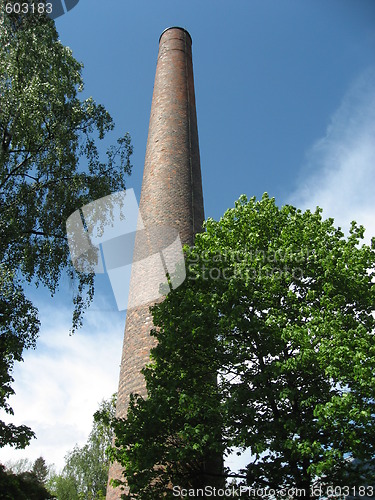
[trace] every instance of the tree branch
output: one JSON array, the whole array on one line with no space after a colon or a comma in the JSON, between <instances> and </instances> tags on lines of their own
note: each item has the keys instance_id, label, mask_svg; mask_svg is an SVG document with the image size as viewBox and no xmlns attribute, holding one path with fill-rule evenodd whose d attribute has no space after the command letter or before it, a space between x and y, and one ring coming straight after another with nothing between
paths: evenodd
<instances>
[{"instance_id":1,"label":"tree branch","mask_svg":"<svg viewBox=\"0 0 375 500\"><path fill-rule=\"evenodd\" d=\"M46 238L55 238L64 240L68 239L64 236L53 234L48 234L43 231L35 230L28 230L26 231L22 231L22 235L27 235L27 234L39 236L42 236Z\"/></svg>"}]
</instances>

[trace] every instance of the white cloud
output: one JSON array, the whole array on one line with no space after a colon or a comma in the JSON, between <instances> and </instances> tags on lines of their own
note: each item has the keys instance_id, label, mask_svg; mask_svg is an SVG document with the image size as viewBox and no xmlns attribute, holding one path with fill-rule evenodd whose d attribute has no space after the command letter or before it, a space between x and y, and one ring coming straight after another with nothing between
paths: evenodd
<instances>
[{"instance_id":1,"label":"white cloud","mask_svg":"<svg viewBox=\"0 0 375 500\"><path fill-rule=\"evenodd\" d=\"M352 219L366 227L366 240L375 235L375 198L374 194L375 172L375 69L371 68L366 71L356 80L348 91L339 108L332 117L324 137L317 141L308 152L306 164L303 170L304 177L299 180L297 189L290 197L288 202L303 209L309 208L314 210L316 206L322 207L324 217L334 217L336 225L348 231Z\"/></svg>"},{"instance_id":2,"label":"white cloud","mask_svg":"<svg viewBox=\"0 0 375 500\"><path fill-rule=\"evenodd\" d=\"M93 415L102 399L108 398L117 390L124 324L124 315L116 312L91 311L86 314L84 327L73 336L69 336L69 332L71 312L64 308L58 310L49 306L41 309L42 328L36 351L26 351L23 363L17 365L14 372L15 381L13 386L17 394L9 401L16 414L12 417L0 417L16 424L25 424L30 426L38 437L24 450L15 450L9 447L3 448L0 453L0 462L13 461L24 457L34 460L40 456L44 457L48 463L54 463L59 470L64 464L64 455L77 444L84 444L92 427Z\"/></svg>"}]
</instances>

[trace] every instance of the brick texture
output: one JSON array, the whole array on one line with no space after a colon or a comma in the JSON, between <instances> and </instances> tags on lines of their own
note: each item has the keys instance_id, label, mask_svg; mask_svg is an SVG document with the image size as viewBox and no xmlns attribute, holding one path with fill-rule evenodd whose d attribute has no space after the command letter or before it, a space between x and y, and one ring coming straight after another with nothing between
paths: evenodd
<instances>
[{"instance_id":1,"label":"brick texture","mask_svg":"<svg viewBox=\"0 0 375 500\"><path fill-rule=\"evenodd\" d=\"M145 229L152 229L159 225L167 228L171 234L160 231L160 239L173 240L177 231L183 244L193 245L195 234L201 230L204 213L193 73L191 38L187 31L181 28L170 28L161 33L150 119L140 203L140 211ZM118 392L117 417L126 417L130 393L146 394L145 383L140 371L149 360L150 349L154 346L155 340L148 334L152 326L152 318L149 308L154 302L128 309L125 330ZM141 271L135 271L133 267L130 285L129 302L136 303L137 297L143 296L149 278ZM133 260L138 261L154 253L155 239L148 241L144 236L137 232L134 250ZM122 497L120 489L108 485L106 500L116 500ZM108 478L121 478L121 467L117 464L112 464ZM165 247L168 241L157 241L156 247Z\"/></svg>"}]
</instances>

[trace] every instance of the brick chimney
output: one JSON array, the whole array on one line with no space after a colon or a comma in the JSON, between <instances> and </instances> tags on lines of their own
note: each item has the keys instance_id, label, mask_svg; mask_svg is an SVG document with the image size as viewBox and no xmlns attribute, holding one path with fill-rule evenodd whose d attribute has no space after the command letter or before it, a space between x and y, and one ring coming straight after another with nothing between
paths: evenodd
<instances>
[{"instance_id":1,"label":"brick chimney","mask_svg":"<svg viewBox=\"0 0 375 500\"><path fill-rule=\"evenodd\" d=\"M169 244L174 238L173 233L178 233L182 244L193 245L195 234L201 230L204 213L200 161L192 61L192 41L188 32L183 28L173 27L165 30L159 38L159 48L150 119L140 203L140 212L144 227L158 233L157 227L167 228L167 234L164 229L159 231L159 241L150 243L149 238L141 231L136 235L133 262L140 262ZM130 393L136 393L146 396L145 380L140 371L149 361L150 349L155 345L155 339L149 335L153 323L149 308L155 301L128 308L126 322L116 410L117 417L126 417ZM144 296L149 280L145 269L137 270L133 264L129 296L129 304L137 304L137 298ZM120 488L114 488L108 484L106 500L116 500L121 498ZM122 470L119 464L112 464L109 474L109 479L120 478Z\"/></svg>"}]
</instances>

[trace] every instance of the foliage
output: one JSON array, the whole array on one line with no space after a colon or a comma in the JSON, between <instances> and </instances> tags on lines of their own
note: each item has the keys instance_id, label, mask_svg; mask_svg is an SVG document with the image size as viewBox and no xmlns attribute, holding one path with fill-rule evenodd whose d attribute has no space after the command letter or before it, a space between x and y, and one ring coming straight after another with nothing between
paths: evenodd
<instances>
[{"instance_id":1,"label":"foliage","mask_svg":"<svg viewBox=\"0 0 375 500\"><path fill-rule=\"evenodd\" d=\"M374 339L375 255L374 246L360 245L365 229L353 222L348 238L333 225L333 219L322 220L322 209L302 211L288 205L280 208L265 194L260 201L243 197L218 221L207 219L204 233L198 235L194 248L186 249L187 273L186 281L152 309L155 328L152 333L159 342L151 353L151 363L143 371L147 382L148 398L132 395L127 420L112 420L116 438L110 457L124 466L130 493L140 499L173 498L171 484L190 489L208 454L223 452L227 456L233 449L250 452L247 467L238 474L225 470L227 479L236 475L239 485L255 488L303 488L309 498L311 486L371 484L372 472L365 464L375 461L375 344ZM218 374L216 385L212 383L212 373Z\"/></svg>"},{"instance_id":2,"label":"foliage","mask_svg":"<svg viewBox=\"0 0 375 500\"><path fill-rule=\"evenodd\" d=\"M95 421L87 442L82 448L76 446L65 458L65 465L61 474L53 476L48 483L48 487L54 494L58 500L72 500L85 499L100 500L105 498L108 477L109 459L106 454L106 449L112 444L113 432L109 427L100 422ZM116 397L114 395L110 400L101 402L98 412L109 416L109 418L114 418Z\"/></svg>"},{"instance_id":3,"label":"foliage","mask_svg":"<svg viewBox=\"0 0 375 500\"><path fill-rule=\"evenodd\" d=\"M93 297L94 275L76 272L70 259L66 233L65 222L72 213L87 203L125 188L125 176L131 172L130 157L132 150L128 133L119 139L116 147L108 148L106 160L100 158L97 142L115 127L109 113L91 98L82 101L78 93L83 90L82 65L75 60L70 49L60 44L53 21L43 14L6 14L4 7L6 0L0 0L0 258L0 407L10 414L12 410L7 401L13 391L11 374L15 362L22 360L23 349L35 348L39 325L37 310L24 294L24 283L46 286L53 296L63 272L67 273L75 285L73 330L80 326L83 312ZM25 447L34 434L29 428L0 422L0 447L8 444L21 448Z\"/></svg>"},{"instance_id":4,"label":"foliage","mask_svg":"<svg viewBox=\"0 0 375 500\"><path fill-rule=\"evenodd\" d=\"M33 462L27 458L22 458L15 461L8 461L4 464L7 471L19 476L25 473L32 473L40 484L45 484L48 478L52 473L54 469L54 465L47 465L45 460L43 457L39 457Z\"/></svg>"},{"instance_id":5,"label":"foliage","mask_svg":"<svg viewBox=\"0 0 375 500\"><path fill-rule=\"evenodd\" d=\"M21 458L19 459L14 461L10 460L4 463L6 469L14 474L18 474L31 471L33 467L33 463L30 459L26 458Z\"/></svg>"},{"instance_id":6,"label":"foliage","mask_svg":"<svg viewBox=\"0 0 375 500\"><path fill-rule=\"evenodd\" d=\"M32 468L32 472L36 477L41 484L45 484L49 473L49 470L43 457L38 457L35 461Z\"/></svg>"},{"instance_id":7,"label":"foliage","mask_svg":"<svg viewBox=\"0 0 375 500\"><path fill-rule=\"evenodd\" d=\"M70 476L57 475L53 476L48 484L49 489L53 492L53 497L62 500L79 500L80 498L78 494L76 481L74 477Z\"/></svg>"},{"instance_id":8,"label":"foliage","mask_svg":"<svg viewBox=\"0 0 375 500\"><path fill-rule=\"evenodd\" d=\"M53 498L50 492L44 487L44 482L35 471L41 471L42 460L47 474L48 470L42 457L41 457L34 462L32 470L24 470L26 465L31 466L31 464L27 461L21 462L18 464L14 464L14 468L20 468L18 472L9 468L5 469L4 465L0 465L0 500L45 500Z\"/></svg>"}]
</instances>

